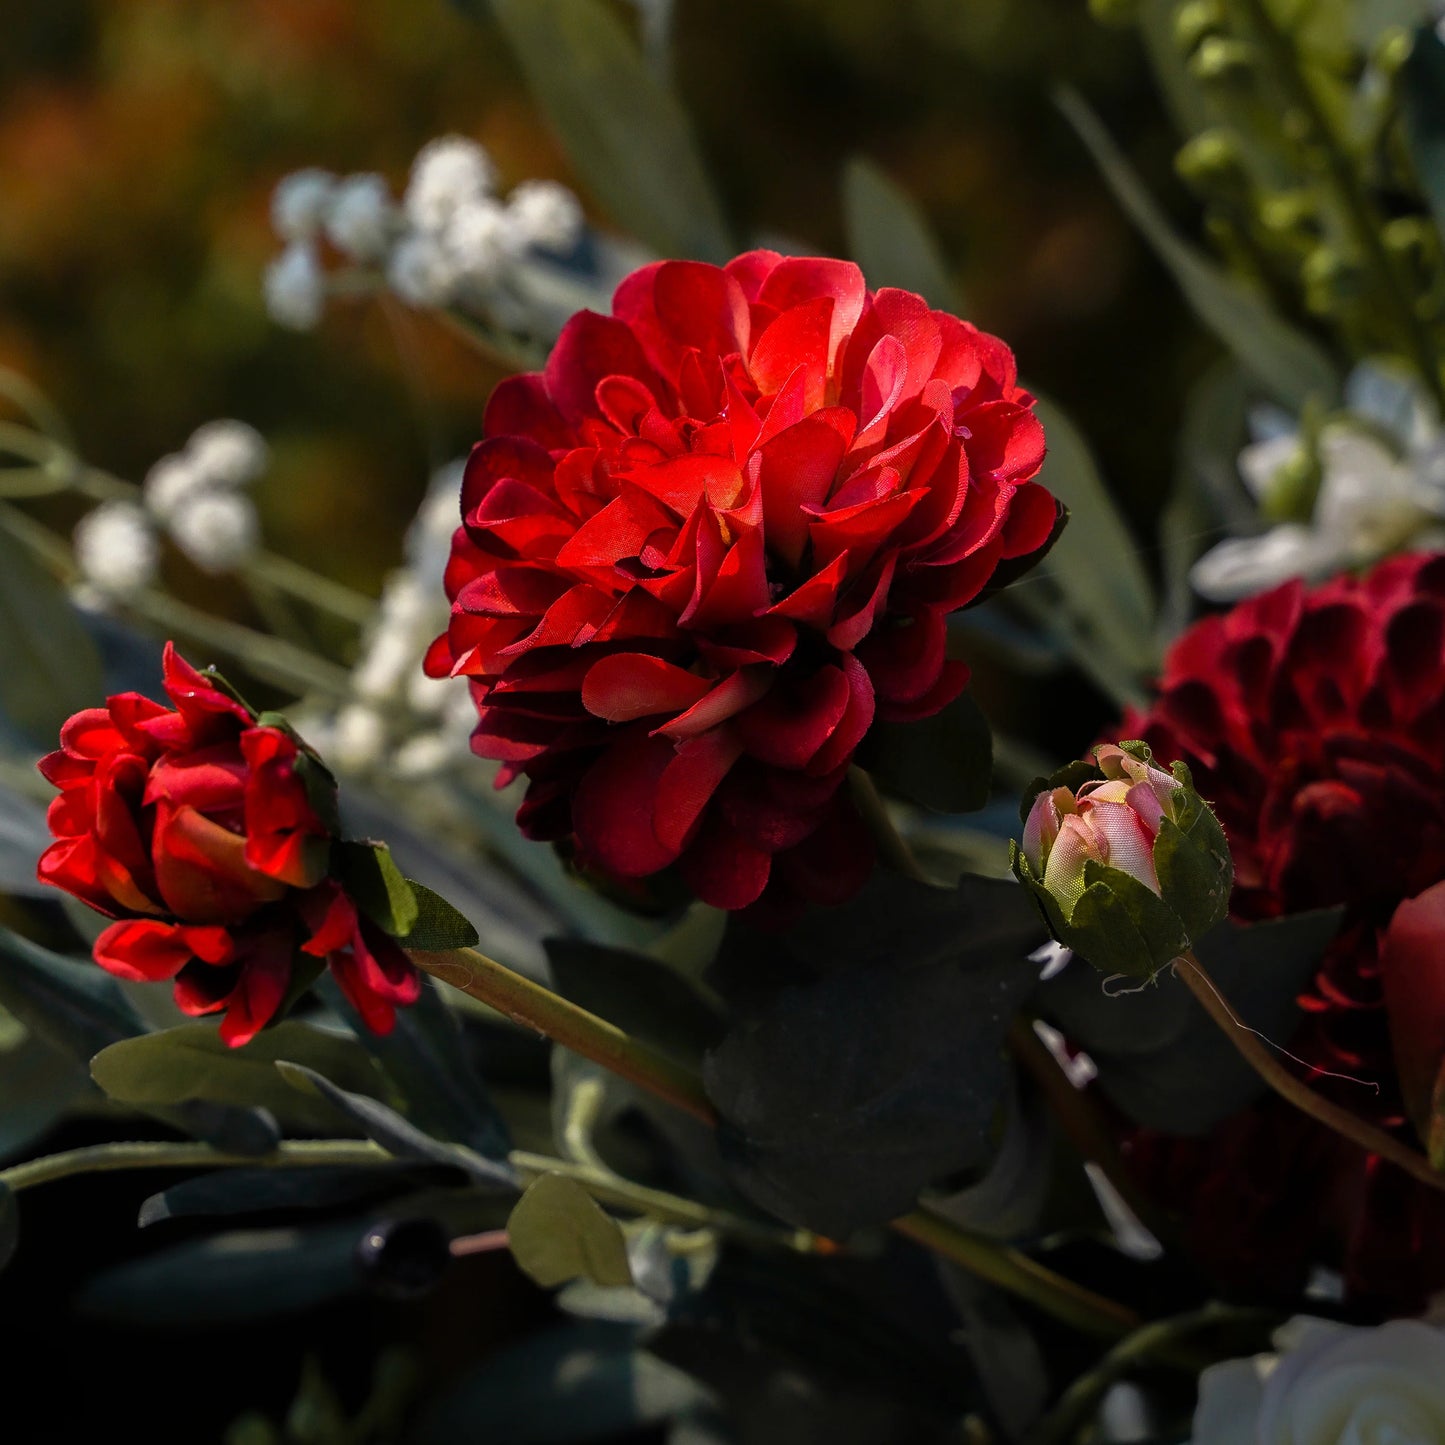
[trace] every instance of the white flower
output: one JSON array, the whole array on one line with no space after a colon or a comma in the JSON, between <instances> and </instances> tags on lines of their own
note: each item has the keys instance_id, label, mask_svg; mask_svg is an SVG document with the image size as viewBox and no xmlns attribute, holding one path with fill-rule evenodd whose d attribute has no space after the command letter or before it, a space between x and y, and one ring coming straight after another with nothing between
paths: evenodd
<instances>
[{"instance_id":1,"label":"white flower","mask_svg":"<svg viewBox=\"0 0 1445 1445\"><path fill-rule=\"evenodd\" d=\"M460 523L459 501L466 463L464 459L457 459L440 468L433 474L427 493L406 533L404 553L408 566L421 585L440 597L453 536Z\"/></svg>"},{"instance_id":2,"label":"white flower","mask_svg":"<svg viewBox=\"0 0 1445 1445\"><path fill-rule=\"evenodd\" d=\"M186 453L194 467L208 485L238 487L255 480L265 471L269 461L269 449L265 440L253 426L235 419L217 419L204 424L193 432L186 446Z\"/></svg>"},{"instance_id":3,"label":"white flower","mask_svg":"<svg viewBox=\"0 0 1445 1445\"><path fill-rule=\"evenodd\" d=\"M557 252L569 252L580 240L583 228L583 214L580 204L572 191L558 182L547 180L528 180L517 185L509 195L507 209L518 232L527 244Z\"/></svg>"},{"instance_id":4,"label":"white flower","mask_svg":"<svg viewBox=\"0 0 1445 1445\"><path fill-rule=\"evenodd\" d=\"M383 756L387 743L385 723L380 713L370 706L357 703L346 706L337 716L331 743L330 760L343 772L364 772L375 766Z\"/></svg>"},{"instance_id":5,"label":"white flower","mask_svg":"<svg viewBox=\"0 0 1445 1445\"><path fill-rule=\"evenodd\" d=\"M465 682L449 677L435 678L428 675L421 668L421 657L417 657L417 665L407 681L407 703L412 712L424 717L441 716L447 712L459 687L465 695ZM433 636L445 630L446 616L444 612L437 623Z\"/></svg>"},{"instance_id":6,"label":"white flower","mask_svg":"<svg viewBox=\"0 0 1445 1445\"><path fill-rule=\"evenodd\" d=\"M278 237L289 242L313 240L320 231L333 196L336 180L332 173L316 168L307 168L285 175L272 192L271 213L273 228Z\"/></svg>"},{"instance_id":7,"label":"white flower","mask_svg":"<svg viewBox=\"0 0 1445 1445\"><path fill-rule=\"evenodd\" d=\"M485 286L497 280L511 261L519 255L525 244L507 207L489 197L477 197L459 205L448 220L443 235L443 244L455 267L458 279Z\"/></svg>"},{"instance_id":8,"label":"white flower","mask_svg":"<svg viewBox=\"0 0 1445 1445\"><path fill-rule=\"evenodd\" d=\"M297 240L290 243L282 253L269 264L264 277L264 296L268 313L277 324L300 331L313 329L321 318L325 301L325 277L315 250L307 240Z\"/></svg>"},{"instance_id":9,"label":"white flower","mask_svg":"<svg viewBox=\"0 0 1445 1445\"><path fill-rule=\"evenodd\" d=\"M439 231L461 204L487 195L495 185L496 170L486 151L475 141L455 135L435 139L422 148L414 160L403 203L407 218L421 231Z\"/></svg>"},{"instance_id":10,"label":"white flower","mask_svg":"<svg viewBox=\"0 0 1445 1445\"><path fill-rule=\"evenodd\" d=\"M150 585L157 572L159 543L142 507L126 501L105 501L80 520L72 534L75 560L83 581L104 599L123 601L133 597Z\"/></svg>"},{"instance_id":11,"label":"white flower","mask_svg":"<svg viewBox=\"0 0 1445 1445\"><path fill-rule=\"evenodd\" d=\"M207 490L185 500L178 506L170 520L171 535L181 549L198 567L212 574L232 570L255 552L259 539L259 524L255 506L248 496L233 491Z\"/></svg>"},{"instance_id":12,"label":"white flower","mask_svg":"<svg viewBox=\"0 0 1445 1445\"><path fill-rule=\"evenodd\" d=\"M166 523L184 500L206 488L208 480L197 467L188 450L163 456L149 469L143 480L143 494L146 507L158 520Z\"/></svg>"},{"instance_id":13,"label":"white flower","mask_svg":"<svg viewBox=\"0 0 1445 1445\"><path fill-rule=\"evenodd\" d=\"M325 221L325 234L342 252L358 261L374 262L386 257L400 221L386 181L378 173L350 175L338 184Z\"/></svg>"},{"instance_id":14,"label":"white flower","mask_svg":"<svg viewBox=\"0 0 1445 1445\"><path fill-rule=\"evenodd\" d=\"M1190 583L1199 595L1214 602L1231 602L1265 590L1291 578L1319 580L1338 569L1338 555L1329 542L1304 525L1291 523L1278 525L1258 537L1227 539L1199 558L1190 571Z\"/></svg>"},{"instance_id":15,"label":"white flower","mask_svg":"<svg viewBox=\"0 0 1445 1445\"><path fill-rule=\"evenodd\" d=\"M428 233L415 233L404 237L392 252L387 265L387 280L393 291L411 306L444 306L450 301L460 278L454 260L437 235Z\"/></svg>"},{"instance_id":16,"label":"white flower","mask_svg":"<svg viewBox=\"0 0 1445 1445\"><path fill-rule=\"evenodd\" d=\"M1275 1334L1276 1353L1215 1365L1203 1372L1193 1430L1193 1445L1433 1445L1445 1439L1445 1332L1417 1320L1396 1320L1375 1328L1356 1328L1300 1316Z\"/></svg>"},{"instance_id":17,"label":"white flower","mask_svg":"<svg viewBox=\"0 0 1445 1445\"><path fill-rule=\"evenodd\" d=\"M436 775L458 760L460 755L450 739L442 732L428 732L415 735L397 748L392 758L392 768L398 777L407 780L417 780Z\"/></svg>"},{"instance_id":18,"label":"white flower","mask_svg":"<svg viewBox=\"0 0 1445 1445\"><path fill-rule=\"evenodd\" d=\"M422 653L416 639L409 630L383 622L371 639L365 653L352 673L352 687L358 697L370 701L379 702L391 700L401 691L412 669L420 667Z\"/></svg>"}]
</instances>

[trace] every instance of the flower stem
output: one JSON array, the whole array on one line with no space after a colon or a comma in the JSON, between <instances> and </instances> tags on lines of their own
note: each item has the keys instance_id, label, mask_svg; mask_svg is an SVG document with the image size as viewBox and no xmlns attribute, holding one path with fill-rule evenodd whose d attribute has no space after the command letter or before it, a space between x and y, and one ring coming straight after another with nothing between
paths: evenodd
<instances>
[{"instance_id":1,"label":"flower stem","mask_svg":"<svg viewBox=\"0 0 1445 1445\"><path fill-rule=\"evenodd\" d=\"M1175 962L1186 986L1262 1080L1295 1107L1361 1148L1400 1167L1412 1177L1436 1189L1445 1191L1445 1175L1432 1168L1425 1156L1324 1097L1288 1071L1256 1034L1242 1024L1192 951Z\"/></svg>"},{"instance_id":2,"label":"flower stem","mask_svg":"<svg viewBox=\"0 0 1445 1445\"><path fill-rule=\"evenodd\" d=\"M718 1118L697 1076L625 1034L622 1030L470 948L437 953L414 952L410 955L421 970L489 1006L519 1024L555 1041L713 1127ZM923 1208L892 1222L895 1231L1024 1299L1063 1322L1093 1334L1116 1337L1139 1325L1139 1317L1126 1307L1087 1290L1004 1244L964 1229Z\"/></svg>"},{"instance_id":3,"label":"flower stem","mask_svg":"<svg viewBox=\"0 0 1445 1445\"><path fill-rule=\"evenodd\" d=\"M148 1168L209 1168L229 1166L276 1167L331 1165L364 1165L383 1162L391 1157L383 1148L369 1141L317 1139L280 1142L271 1152L261 1155L223 1152L199 1142L116 1142L86 1146L14 1165L0 1172L0 1182L13 1193L80 1174Z\"/></svg>"}]
</instances>

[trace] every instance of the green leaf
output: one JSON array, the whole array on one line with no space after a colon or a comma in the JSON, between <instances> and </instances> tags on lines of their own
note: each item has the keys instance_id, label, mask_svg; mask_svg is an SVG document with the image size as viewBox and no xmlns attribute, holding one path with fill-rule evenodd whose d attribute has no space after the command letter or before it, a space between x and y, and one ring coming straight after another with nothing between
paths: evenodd
<instances>
[{"instance_id":1,"label":"green leaf","mask_svg":"<svg viewBox=\"0 0 1445 1445\"><path fill-rule=\"evenodd\" d=\"M458 1018L444 1001L437 983L423 976L421 993L415 1005L399 1010L393 1031L381 1037L368 1030L340 988L328 976L320 989L327 1002L351 1024L360 1042L404 1096L407 1116L427 1133L465 1145L489 1157L505 1157L509 1142L506 1127L492 1102L486 1086L472 1064Z\"/></svg>"},{"instance_id":2,"label":"green leaf","mask_svg":"<svg viewBox=\"0 0 1445 1445\"><path fill-rule=\"evenodd\" d=\"M399 938L406 948L419 951L439 952L476 946L479 941L478 931L461 911L436 892L409 878L406 882L411 889L417 905L417 918L409 930Z\"/></svg>"},{"instance_id":3,"label":"green leaf","mask_svg":"<svg viewBox=\"0 0 1445 1445\"><path fill-rule=\"evenodd\" d=\"M564 1176L551 1174L536 1179L527 1189L509 1216L507 1227L510 1249L519 1267L538 1284L548 1289L581 1277L599 1286L622 1287L634 1284L622 1229L596 1202L580 1184Z\"/></svg>"},{"instance_id":4,"label":"green leaf","mask_svg":"<svg viewBox=\"0 0 1445 1445\"><path fill-rule=\"evenodd\" d=\"M1114 994L1106 993L1098 973L1076 960L1038 989L1041 1012L1096 1063L1103 1092L1139 1126L1177 1134L1201 1135L1257 1098L1267 1088L1171 970L1160 974L1151 987ZM1227 921L1195 943L1195 952L1238 1017L1285 1048L1303 1017L1297 1001L1339 926L1341 910L1335 908L1244 926Z\"/></svg>"},{"instance_id":5,"label":"green leaf","mask_svg":"<svg viewBox=\"0 0 1445 1445\"><path fill-rule=\"evenodd\" d=\"M846 166L843 182L844 221L849 252L862 269L871 288L896 287L922 295L934 308L957 313L961 308L948 268L928 223L909 195L872 161L856 156Z\"/></svg>"},{"instance_id":6,"label":"green leaf","mask_svg":"<svg viewBox=\"0 0 1445 1445\"><path fill-rule=\"evenodd\" d=\"M358 1125L366 1136L396 1157L444 1165L461 1170L475 1183L494 1188L515 1188L515 1175L507 1164L490 1160L465 1147L435 1139L374 1098L346 1090L312 1068L280 1058L275 1063L276 1076L301 1095L312 1095L326 1102Z\"/></svg>"},{"instance_id":7,"label":"green leaf","mask_svg":"<svg viewBox=\"0 0 1445 1445\"><path fill-rule=\"evenodd\" d=\"M1041 569L1058 588L1082 632L1084 645L1092 650L1101 647L1132 669L1145 671L1153 662L1153 632L1155 605L1152 588L1139 556L1139 545L1111 497L1084 436L1061 408L1048 399L1039 399L1036 410L1045 430L1048 452L1038 481L1069 508L1069 519ZM1026 577L1018 588L1030 586Z\"/></svg>"},{"instance_id":8,"label":"green leaf","mask_svg":"<svg viewBox=\"0 0 1445 1445\"><path fill-rule=\"evenodd\" d=\"M971 690L967 690L932 717L906 722L873 724L857 759L886 793L937 812L958 814L976 811L988 803L993 770L993 741L990 727Z\"/></svg>"},{"instance_id":9,"label":"green leaf","mask_svg":"<svg viewBox=\"0 0 1445 1445\"><path fill-rule=\"evenodd\" d=\"M0 1180L0 1271L7 1267L18 1247L19 1233L19 1214L18 1205L14 1192L4 1182Z\"/></svg>"},{"instance_id":10,"label":"green leaf","mask_svg":"<svg viewBox=\"0 0 1445 1445\"><path fill-rule=\"evenodd\" d=\"M641 237L663 255L723 262L734 249L685 112L675 95L658 80L620 20L601 0L490 0L490 7L517 56L531 90L583 180L616 223Z\"/></svg>"},{"instance_id":11,"label":"green leaf","mask_svg":"<svg viewBox=\"0 0 1445 1445\"><path fill-rule=\"evenodd\" d=\"M1339 392L1338 371L1323 348L1281 318L1262 297L1247 289L1177 234L1092 109L1075 90L1066 87L1057 94L1058 105L1092 155L1117 200L1172 274L1200 320L1232 351L1262 390L1292 410L1300 410L1311 397L1333 402Z\"/></svg>"},{"instance_id":12,"label":"green leaf","mask_svg":"<svg viewBox=\"0 0 1445 1445\"><path fill-rule=\"evenodd\" d=\"M55 1125L70 1109L88 1099L93 1102L96 1095L83 1066L39 1038L30 1035L17 1045L0 1052L0 1152L0 1161L16 1157Z\"/></svg>"},{"instance_id":13,"label":"green leaf","mask_svg":"<svg viewBox=\"0 0 1445 1445\"><path fill-rule=\"evenodd\" d=\"M138 1105L169 1105L198 1100L228 1105L261 1107L296 1126L324 1135L336 1135L344 1117L326 1103L296 1094L275 1072L276 1059L304 1060L350 1089L383 1095L387 1084L370 1057L353 1039L289 1019L260 1033L244 1047L232 1049L222 1041L214 1025L198 1023L118 1042L102 1050L91 1060L91 1075L108 1096L120 1102Z\"/></svg>"},{"instance_id":14,"label":"green leaf","mask_svg":"<svg viewBox=\"0 0 1445 1445\"><path fill-rule=\"evenodd\" d=\"M62 723L75 712L102 704L104 691L100 653L61 588L10 533L0 529L0 711L34 743L47 749L53 747Z\"/></svg>"},{"instance_id":15,"label":"green leaf","mask_svg":"<svg viewBox=\"0 0 1445 1445\"><path fill-rule=\"evenodd\" d=\"M1412 50L1401 76L1404 129L1415 170L1443 241L1445 237L1445 44L1434 26L1426 25L1416 32Z\"/></svg>"},{"instance_id":16,"label":"green leaf","mask_svg":"<svg viewBox=\"0 0 1445 1445\"><path fill-rule=\"evenodd\" d=\"M403 875L384 844L365 841L348 841L333 844L333 863L337 876L363 913L393 937L404 938L420 920L420 906L414 887Z\"/></svg>"}]
</instances>

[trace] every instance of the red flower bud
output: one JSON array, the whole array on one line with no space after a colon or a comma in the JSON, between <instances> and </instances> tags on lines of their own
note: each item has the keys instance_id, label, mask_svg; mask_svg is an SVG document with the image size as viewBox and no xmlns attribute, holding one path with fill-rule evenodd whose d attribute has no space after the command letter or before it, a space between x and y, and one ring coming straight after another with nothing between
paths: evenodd
<instances>
[{"instance_id":1,"label":"red flower bud","mask_svg":"<svg viewBox=\"0 0 1445 1445\"><path fill-rule=\"evenodd\" d=\"M329 964L351 1002L378 1033L391 1028L396 1005L415 1001L421 983L404 950L375 923L362 916L328 871L334 837L334 782L284 725L261 722L217 681L191 668L168 643L163 661L171 710L131 692L73 716L61 730L61 748L40 760L40 772L60 790L48 813L56 840L39 860L38 876L115 920L93 947L96 962L119 977L140 981L173 979L176 1003L193 1016L225 1010L221 1033L234 1046L245 1042L274 1017L309 958Z\"/></svg>"},{"instance_id":2,"label":"red flower bud","mask_svg":"<svg viewBox=\"0 0 1445 1445\"><path fill-rule=\"evenodd\" d=\"M673 864L704 901L733 910L752 904L766 889L821 900L848 896L872 867L871 844L839 786L872 721L929 717L966 686L967 666L945 656L945 616L1041 554L1058 521L1056 501L1032 481L1044 458L1044 435L1006 344L898 289L870 293L854 264L756 251L721 267L669 261L641 268L618 286L611 317L583 311L568 323L541 373L508 379L494 392L466 473L447 583L453 619L427 658L431 674L469 676L480 717L473 750L502 764L500 780L530 779L517 822L530 838L572 841L581 862L618 878L641 878Z\"/></svg>"}]
</instances>

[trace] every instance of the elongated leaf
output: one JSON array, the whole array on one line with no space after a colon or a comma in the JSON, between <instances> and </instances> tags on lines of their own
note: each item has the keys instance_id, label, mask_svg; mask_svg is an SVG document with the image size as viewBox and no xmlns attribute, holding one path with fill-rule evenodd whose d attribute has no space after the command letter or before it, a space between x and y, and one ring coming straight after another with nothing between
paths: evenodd
<instances>
[{"instance_id":1,"label":"elongated leaf","mask_svg":"<svg viewBox=\"0 0 1445 1445\"><path fill-rule=\"evenodd\" d=\"M491 8L516 54L529 85L582 178L616 222L634 232L665 255L723 262L733 250L721 209L696 146L685 110L654 74L616 15L600 0L491 0Z\"/></svg>"},{"instance_id":2,"label":"elongated leaf","mask_svg":"<svg viewBox=\"0 0 1445 1445\"><path fill-rule=\"evenodd\" d=\"M1045 430L1048 452L1039 481L1069 508L1069 519L1042 568L1059 589L1092 648L1103 647L1136 669L1145 670L1153 662L1152 637L1155 607L1152 588L1139 557L1139 546L1109 494L1085 438L1065 412L1049 400L1040 399L1037 410ZM1025 577L1018 586L1026 589L1030 581Z\"/></svg>"},{"instance_id":3,"label":"elongated leaf","mask_svg":"<svg viewBox=\"0 0 1445 1445\"><path fill-rule=\"evenodd\" d=\"M1066 88L1058 92L1057 103L1093 157L1116 198L1172 274L1198 317L1235 355L1262 390L1296 411L1312 397L1331 402L1340 390L1337 370L1323 349L1276 314L1264 299L1250 291L1177 235L1093 110L1076 91Z\"/></svg>"},{"instance_id":4,"label":"elongated leaf","mask_svg":"<svg viewBox=\"0 0 1445 1445\"><path fill-rule=\"evenodd\" d=\"M261 1107L299 1127L334 1135L345 1117L320 1100L308 1100L287 1087L274 1071L277 1058L303 1059L353 1090L386 1094L386 1082L370 1058L353 1039L291 1019L261 1033L243 1048L229 1049L212 1024L196 1023L115 1043L96 1054L90 1065L92 1077L109 1096L123 1103L142 1105L173 1105L191 1101Z\"/></svg>"},{"instance_id":5,"label":"elongated leaf","mask_svg":"<svg viewBox=\"0 0 1445 1445\"><path fill-rule=\"evenodd\" d=\"M863 157L854 157L845 168L843 184L844 219L849 251L862 269L871 288L896 287L921 294L933 307L957 313L962 308L947 265L928 223L910 196L877 165Z\"/></svg>"},{"instance_id":6,"label":"elongated leaf","mask_svg":"<svg viewBox=\"0 0 1445 1445\"><path fill-rule=\"evenodd\" d=\"M40 803L0 784L0 891L16 896L56 898L57 894L51 886L40 882L36 875L36 864L41 852L53 841L46 823L46 810Z\"/></svg>"},{"instance_id":7,"label":"elongated leaf","mask_svg":"<svg viewBox=\"0 0 1445 1445\"><path fill-rule=\"evenodd\" d=\"M0 1162L20 1155L87 1095L94 1097L94 1091L83 1066L39 1038L30 1036L19 1044L0 1053Z\"/></svg>"},{"instance_id":8,"label":"elongated leaf","mask_svg":"<svg viewBox=\"0 0 1445 1445\"><path fill-rule=\"evenodd\" d=\"M424 1132L468 1146L489 1157L504 1158L508 1147L507 1130L467 1052L458 1020L441 996L438 984L424 976L421 995L414 1006L399 1011L393 1032L382 1037L368 1031L343 993L328 975L319 988L326 1001L353 1025L360 1043L375 1058L406 1100L406 1113Z\"/></svg>"},{"instance_id":9,"label":"elongated leaf","mask_svg":"<svg viewBox=\"0 0 1445 1445\"><path fill-rule=\"evenodd\" d=\"M580 1184L561 1175L549 1174L534 1180L512 1211L507 1227L510 1249L519 1267L543 1288L552 1288L579 1278L600 1286L625 1287L634 1283L622 1230L615 1220L605 1213Z\"/></svg>"},{"instance_id":10,"label":"elongated leaf","mask_svg":"<svg viewBox=\"0 0 1445 1445\"><path fill-rule=\"evenodd\" d=\"M357 1124L364 1134L396 1157L459 1168L475 1182L493 1187L515 1188L516 1174L507 1164L489 1160L467 1148L432 1138L386 1105L373 1098L344 1089L314 1069L290 1061L278 1060L274 1066L280 1079L301 1094L315 1094Z\"/></svg>"},{"instance_id":11,"label":"elongated leaf","mask_svg":"<svg viewBox=\"0 0 1445 1445\"><path fill-rule=\"evenodd\" d=\"M361 911L386 932L396 937L403 937L419 922L420 907L413 885L402 875L385 844L355 841L334 844L332 849L333 867Z\"/></svg>"},{"instance_id":12,"label":"elongated leaf","mask_svg":"<svg viewBox=\"0 0 1445 1445\"><path fill-rule=\"evenodd\" d=\"M1413 48L1402 75L1403 110L1406 134L1416 173L1442 237L1445 242L1445 42L1434 26L1424 26L1416 33Z\"/></svg>"},{"instance_id":13,"label":"elongated leaf","mask_svg":"<svg viewBox=\"0 0 1445 1445\"><path fill-rule=\"evenodd\" d=\"M0 712L40 747L53 748L61 724L74 712L100 704L103 698L102 671L98 652L62 589L9 533L0 529Z\"/></svg>"}]
</instances>

